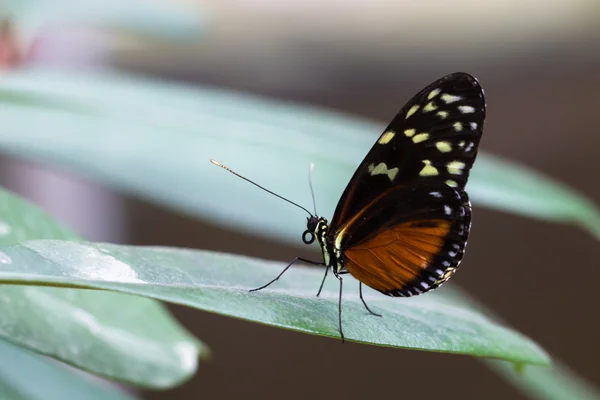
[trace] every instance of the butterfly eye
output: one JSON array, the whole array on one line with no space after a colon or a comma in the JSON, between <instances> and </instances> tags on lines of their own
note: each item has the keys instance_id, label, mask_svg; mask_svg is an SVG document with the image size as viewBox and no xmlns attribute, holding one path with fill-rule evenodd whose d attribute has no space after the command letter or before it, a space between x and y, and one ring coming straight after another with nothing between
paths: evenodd
<instances>
[{"instance_id":1,"label":"butterfly eye","mask_svg":"<svg viewBox=\"0 0 600 400\"><path fill-rule=\"evenodd\" d=\"M302 239L305 244L309 244L313 243L315 239L314 235L311 231L307 230L303 232Z\"/></svg>"}]
</instances>

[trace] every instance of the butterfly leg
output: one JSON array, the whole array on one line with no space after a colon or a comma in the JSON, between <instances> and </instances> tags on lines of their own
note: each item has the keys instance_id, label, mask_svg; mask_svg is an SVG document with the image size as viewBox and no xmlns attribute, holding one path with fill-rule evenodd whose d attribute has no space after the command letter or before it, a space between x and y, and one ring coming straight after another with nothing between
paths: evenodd
<instances>
[{"instance_id":1,"label":"butterfly leg","mask_svg":"<svg viewBox=\"0 0 600 400\"><path fill-rule=\"evenodd\" d=\"M368 312L375 316L382 317L382 315L374 312L369 308L363 297L362 288L362 282L359 282L359 292L360 298Z\"/></svg>"},{"instance_id":2,"label":"butterfly leg","mask_svg":"<svg viewBox=\"0 0 600 400\"><path fill-rule=\"evenodd\" d=\"M320 297L319 296L323 288L324 284L325 281L329 270L329 267L326 267L325 271L325 275L324 276L321 284L317 294L316 297Z\"/></svg>"},{"instance_id":3,"label":"butterfly leg","mask_svg":"<svg viewBox=\"0 0 600 400\"><path fill-rule=\"evenodd\" d=\"M344 334L342 328L342 295L343 281L341 276L339 276L334 270L335 277L339 280L340 284L339 294L338 307L339 330L341 337L342 341L342 345L345 341L345 339Z\"/></svg>"},{"instance_id":4,"label":"butterfly leg","mask_svg":"<svg viewBox=\"0 0 600 400\"><path fill-rule=\"evenodd\" d=\"M292 261L292 262L288 264L278 276L266 284L258 288L252 289L248 292L252 292L261 290L267 287L279 279L296 261L301 261L315 265L323 265L323 263L310 260L299 257L295 257Z\"/></svg>"}]
</instances>

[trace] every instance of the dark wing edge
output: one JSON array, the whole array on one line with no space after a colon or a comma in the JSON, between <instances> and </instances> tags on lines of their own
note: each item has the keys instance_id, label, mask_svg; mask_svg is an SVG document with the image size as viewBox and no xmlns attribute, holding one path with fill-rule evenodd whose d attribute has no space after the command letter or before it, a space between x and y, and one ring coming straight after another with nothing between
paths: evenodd
<instances>
[{"instance_id":1,"label":"dark wing edge","mask_svg":"<svg viewBox=\"0 0 600 400\"><path fill-rule=\"evenodd\" d=\"M453 189L445 185L435 184L426 184L411 188L398 188L375 201L360 215L345 226L338 241L341 246L346 268L353 276L368 286L387 295L397 297L407 297L424 293L442 285L454 274L463 258L471 225L471 206L468 196L464 191Z\"/></svg>"},{"instance_id":2,"label":"dark wing edge","mask_svg":"<svg viewBox=\"0 0 600 400\"><path fill-rule=\"evenodd\" d=\"M466 247L470 232L472 220L472 207L467 193L461 190L455 192L459 194L464 214L459 221L454 223L451 233L446 238L444 245L439 253L435 256L430 265L424 270L419 278L409 284L409 287L403 291L398 291L388 294L396 297L400 296L405 297L424 293L439 287L449 280L455 273L463 260ZM423 282L430 284L427 288L424 287Z\"/></svg>"}]
</instances>

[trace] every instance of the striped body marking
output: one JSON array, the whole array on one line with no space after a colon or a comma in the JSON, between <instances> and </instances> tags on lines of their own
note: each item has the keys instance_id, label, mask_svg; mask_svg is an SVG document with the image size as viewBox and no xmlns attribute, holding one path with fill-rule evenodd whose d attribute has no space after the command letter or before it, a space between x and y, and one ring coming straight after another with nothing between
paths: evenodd
<instances>
[{"instance_id":1,"label":"striped body marking","mask_svg":"<svg viewBox=\"0 0 600 400\"><path fill-rule=\"evenodd\" d=\"M322 251L323 257L323 261L327 268L332 267L334 272L336 275L340 273L344 270L344 263L341 248L341 240L343 236L342 232L337 236L334 243L330 242L327 235L329 227L327 220L323 217L319 217L313 232L318 243Z\"/></svg>"}]
</instances>

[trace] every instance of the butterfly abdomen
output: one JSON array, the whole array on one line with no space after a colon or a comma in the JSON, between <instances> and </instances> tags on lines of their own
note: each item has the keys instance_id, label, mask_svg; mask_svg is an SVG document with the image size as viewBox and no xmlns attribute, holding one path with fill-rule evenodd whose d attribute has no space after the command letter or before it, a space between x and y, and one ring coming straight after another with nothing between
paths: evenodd
<instances>
[{"instance_id":1,"label":"butterfly abdomen","mask_svg":"<svg viewBox=\"0 0 600 400\"><path fill-rule=\"evenodd\" d=\"M321 249L323 258L323 264L329 267L333 267L334 272L338 272L336 267L340 259L341 261L341 254L339 249L335 249L333 244L328 236L329 225L326 219L322 217L313 217L315 220L311 227L309 223L309 229L314 235Z\"/></svg>"}]
</instances>

